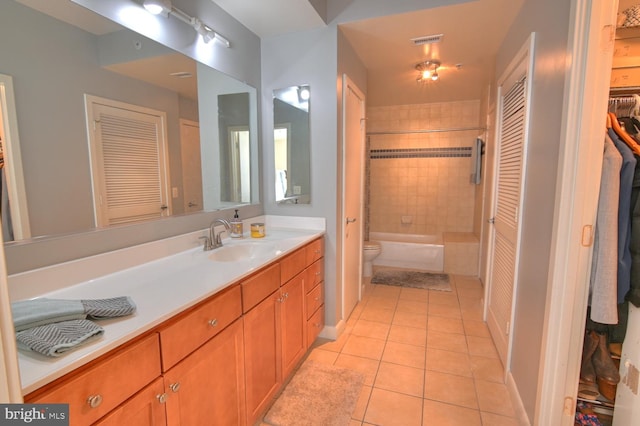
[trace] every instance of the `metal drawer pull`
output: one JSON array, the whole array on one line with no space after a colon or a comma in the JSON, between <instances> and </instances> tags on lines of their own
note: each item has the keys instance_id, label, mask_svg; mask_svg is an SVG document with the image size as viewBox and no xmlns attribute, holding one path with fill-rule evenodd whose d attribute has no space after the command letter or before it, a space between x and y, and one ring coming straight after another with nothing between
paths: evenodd
<instances>
[{"instance_id":1,"label":"metal drawer pull","mask_svg":"<svg viewBox=\"0 0 640 426\"><path fill-rule=\"evenodd\" d=\"M166 393L163 393L156 396L159 402L162 404L166 403L166 401L168 397Z\"/></svg>"},{"instance_id":2,"label":"metal drawer pull","mask_svg":"<svg viewBox=\"0 0 640 426\"><path fill-rule=\"evenodd\" d=\"M103 398L102 396L98 394L99 395L92 395L87 398L87 402L90 407L92 408L96 408L102 404Z\"/></svg>"},{"instance_id":3,"label":"metal drawer pull","mask_svg":"<svg viewBox=\"0 0 640 426\"><path fill-rule=\"evenodd\" d=\"M175 393L178 392L178 391L180 387L180 382L175 382L177 383L170 384L169 387L171 391Z\"/></svg>"},{"instance_id":4,"label":"metal drawer pull","mask_svg":"<svg viewBox=\"0 0 640 426\"><path fill-rule=\"evenodd\" d=\"M213 327L216 327L218 323L217 319L212 319L208 321L208 324Z\"/></svg>"}]
</instances>

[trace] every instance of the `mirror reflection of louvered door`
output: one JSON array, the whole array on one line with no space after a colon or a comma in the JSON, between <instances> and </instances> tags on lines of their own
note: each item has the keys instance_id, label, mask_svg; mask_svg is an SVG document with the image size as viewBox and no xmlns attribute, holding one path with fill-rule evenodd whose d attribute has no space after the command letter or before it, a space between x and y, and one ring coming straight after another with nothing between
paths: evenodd
<instances>
[{"instance_id":1,"label":"mirror reflection of louvered door","mask_svg":"<svg viewBox=\"0 0 640 426\"><path fill-rule=\"evenodd\" d=\"M138 222L170 215L170 210L166 169L167 149L165 124L167 116L162 112L109 100L87 96L87 110L96 224L100 226Z\"/></svg>"},{"instance_id":2,"label":"mirror reflection of louvered door","mask_svg":"<svg viewBox=\"0 0 640 426\"><path fill-rule=\"evenodd\" d=\"M490 261L490 272L488 301L487 322L500 357L507 370L509 365L510 341L514 305L514 297L517 285L517 270L520 238L521 202L524 185L527 129L527 76L528 54L506 79L500 87L496 170L494 184L493 228Z\"/></svg>"}]
</instances>

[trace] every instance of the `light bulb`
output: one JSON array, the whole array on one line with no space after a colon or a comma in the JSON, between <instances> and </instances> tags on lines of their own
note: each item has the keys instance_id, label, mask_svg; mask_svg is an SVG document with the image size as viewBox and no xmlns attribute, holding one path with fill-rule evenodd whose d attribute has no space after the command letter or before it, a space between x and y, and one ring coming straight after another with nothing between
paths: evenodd
<instances>
[{"instance_id":1,"label":"light bulb","mask_svg":"<svg viewBox=\"0 0 640 426\"><path fill-rule=\"evenodd\" d=\"M439 76L438 76L437 72L434 72L431 76L432 81L434 81L438 80Z\"/></svg>"},{"instance_id":2,"label":"light bulb","mask_svg":"<svg viewBox=\"0 0 640 426\"><path fill-rule=\"evenodd\" d=\"M160 0L145 0L143 4L144 8L150 13L155 15L162 14L166 17L171 9L171 3L166 1Z\"/></svg>"}]
</instances>

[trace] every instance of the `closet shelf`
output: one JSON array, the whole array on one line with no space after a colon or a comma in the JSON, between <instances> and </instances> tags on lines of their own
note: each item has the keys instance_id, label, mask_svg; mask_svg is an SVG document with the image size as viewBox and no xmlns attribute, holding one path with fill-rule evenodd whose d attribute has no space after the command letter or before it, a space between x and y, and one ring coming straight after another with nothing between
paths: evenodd
<instances>
[{"instance_id":1,"label":"closet shelf","mask_svg":"<svg viewBox=\"0 0 640 426\"><path fill-rule=\"evenodd\" d=\"M616 40L620 40L632 38L640 38L640 26L636 26L634 27L619 27L616 29L615 38Z\"/></svg>"}]
</instances>

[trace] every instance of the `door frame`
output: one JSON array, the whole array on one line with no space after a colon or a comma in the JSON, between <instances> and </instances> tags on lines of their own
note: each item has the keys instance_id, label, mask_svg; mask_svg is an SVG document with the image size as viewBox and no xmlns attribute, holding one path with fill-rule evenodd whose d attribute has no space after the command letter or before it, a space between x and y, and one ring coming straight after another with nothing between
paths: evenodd
<instances>
[{"instance_id":1,"label":"door frame","mask_svg":"<svg viewBox=\"0 0 640 426\"><path fill-rule=\"evenodd\" d=\"M569 30L568 57L571 61L566 73L561 140L558 166L553 228L547 291L535 416L532 424L574 425L574 419L586 315L594 227L596 215L599 186L606 114L611 72L618 0L572 0Z\"/></svg>"},{"instance_id":2,"label":"door frame","mask_svg":"<svg viewBox=\"0 0 640 426\"><path fill-rule=\"evenodd\" d=\"M15 97L12 76L0 74L0 114L2 118L0 124L3 128L4 138L3 142L5 162L4 166L10 203L10 208L14 238L16 241L31 238L31 234L24 177L16 108L15 103Z\"/></svg>"},{"instance_id":3,"label":"door frame","mask_svg":"<svg viewBox=\"0 0 640 426\"><path fill-rule=\"evenodd\" d=\"M363 109L360 120L361 132L360 151L361 171L359 179L360 183L359 187L360 211L359 215L360 219L360 235L363 236L364 226L363 222L364 206L364 183L365 163L364 159L365 149L365 130L361 128L364 125L366 116L366 97L357 85L344 73L342 79L342 154L342 167L341 171L342 177L342 196L339 220L341 233L340 237L341 251L341 280L342 284L341 289L341 314L343 321L347 320L345 311L346 267L345 257L346 255L346 189L347 171L346 156L347 142L346 121L347 111L346 104L347 92L350 87L363 99ZM362 238L359 239L357 259L359 259L358 266L359 273L358 296L359 302L362 298L362 259L363 243Z\"/></svg>"}]
</instances>

